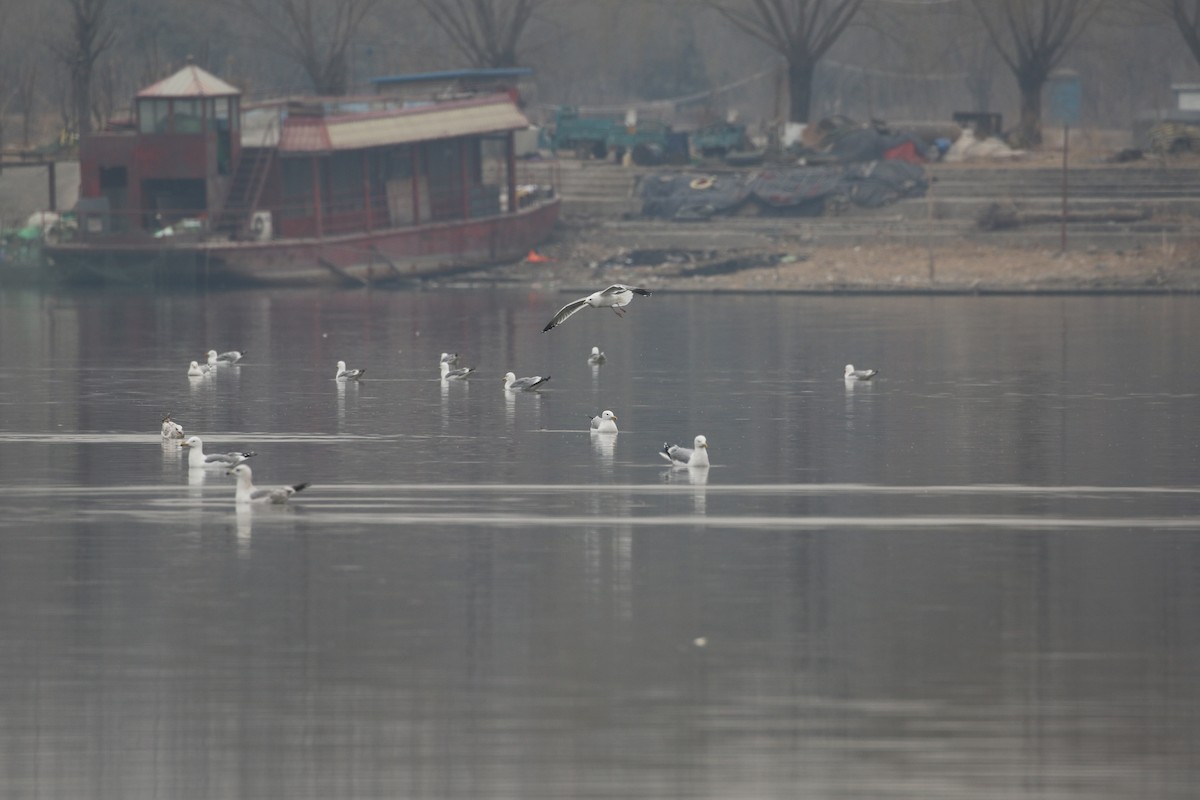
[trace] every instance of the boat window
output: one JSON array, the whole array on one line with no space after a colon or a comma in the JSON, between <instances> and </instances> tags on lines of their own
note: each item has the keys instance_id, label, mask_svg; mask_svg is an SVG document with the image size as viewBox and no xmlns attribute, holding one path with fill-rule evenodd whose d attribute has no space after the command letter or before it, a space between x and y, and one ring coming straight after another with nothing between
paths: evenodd
<instances>
[{"instance_id":1,"label":"boat window","mask_svg":"<svg viewBox=\"0 0 1200 800\"><path fill-rule=\"evenodd\" d=\"M293 219L313 216L312 199L312 185L313 181L312 164L309 159L280 159L284 199L280 210L283 217Z\"/></svg>"},{"instance_id":2,"label":"boat window","mask_svg":"<svg viewBox=\"0 0 1200 800\"><path fill-rule=\"evenodd\" d=\"M412 148L406 145L390 149L385 152L384 175L384 180L408 179L412 177Z\"/></svg>"},{"instance_id":3,"label":"boat window","mask_svg":"<svg viewBox=\"0 0 1200 800\"><path fill-rule=\"evenodd\" d=\"M202 129L202 101L198 99L175 99L174 104L174 129L176 133L200 133Z\"/></svg>"},{"instance_id":4,"label":"boat window","mask_svg":"<svg viewBox=\"0 0 1200 800\"><path fill-rule=\"evenodd\" d=\"M325 183L325 212L330 217L355 211L361 210L363 206L363 166L361 151L336 152L322 163L329 166Z\"/></svg>"},{"instance_id":5,"label":"boat window","mask_svg":"<svg viewBox=\"0 0 1200 800\"><path fill-rule=\"evenodd\" d=\"M463 191L463 141L456 139L427 142L423 147L429 179L429 195L432 218L436 220L464 218L465 214Z\"/></svg>"},{"instance_id":6,"label":"boat window","mask_svg":"<svg viewBox=\"0 0 1200 800\"><path fill-rule=\"evenodd\" d=\"M164 133L168 130L170 107L170 101L165 99L143 99L138 102L139 128L139 133Z\"/></svg>"}]
</instances>

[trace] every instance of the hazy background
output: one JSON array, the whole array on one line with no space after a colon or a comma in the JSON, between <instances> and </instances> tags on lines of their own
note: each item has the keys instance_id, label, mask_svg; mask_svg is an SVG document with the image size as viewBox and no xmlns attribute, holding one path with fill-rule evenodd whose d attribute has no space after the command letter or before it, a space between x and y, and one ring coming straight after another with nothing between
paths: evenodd
<instances>
[{"instance_id":1,"label":"hazy background","mask_svg":"<svg viewBox=\"0 0 1200 800\"><path fill-rule=\"evenodd\" d=\"M707 0L491 0L479 4L501 27L521 12L525 19L507 49L470 54L447 35L455 21L436 23L430 12L459 6L423 0L46 0L36 3L0 1L0 143L37 146L64 128L78 128L72 86L91 64L90 126L128 106L132 93L182 66L187 57L244 90L248 100L316 90L319 76L351 94L370 90L369 78L407 72L512 64L534 68L533 81L523 89L534 121L555 103L613 106L700 94L687 110L695 117L721 117L732 109L752 125L788 114L781 55L765 43L739 30ZM813 84L812 119L833 113L900 119L947 119L954 110L992 110L1016 121L1019 97L1016 81L982 26L983 13L1003 14L1028 0L865 0L846 31L820 59ZM1127 129L1134 117L1173 107L1170 83L1200 79L1200 72L1179 28L1163 13L1175 4L1194 14L1195 0L1037 0L1055 14L1088 19L1064 46L1060 66L1080 71L1084 88L1083 124L1092 127ZM751 2L721 0L727 9L754 11ZM807 0L778 3L795 13Z\"/></svg>"}]
</instances>

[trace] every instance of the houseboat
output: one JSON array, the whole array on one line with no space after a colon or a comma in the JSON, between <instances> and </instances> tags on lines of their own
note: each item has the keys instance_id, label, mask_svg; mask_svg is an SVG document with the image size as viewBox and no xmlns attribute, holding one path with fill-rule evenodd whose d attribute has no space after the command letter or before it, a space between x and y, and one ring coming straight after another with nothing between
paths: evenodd
<instances>
[{"instance_id":1,"label":"houseboat","mask_svg":"<svg viewBox=\"0 0 1200 800\"><path fill-rule=\"evenodd\" d=\"M303 98L242 105L241 91L191 63L173 75L138 92L128 117L80 140L80 193L74 226L46 243L47 269L66 279L198 284L362 284L430 276L518 260L549 235L558 219L559 201L552 187L522 181L513 138L530 127L514 91L471 91L419 101L408 94L345 98Z\"/></svg>"}]
</instances>

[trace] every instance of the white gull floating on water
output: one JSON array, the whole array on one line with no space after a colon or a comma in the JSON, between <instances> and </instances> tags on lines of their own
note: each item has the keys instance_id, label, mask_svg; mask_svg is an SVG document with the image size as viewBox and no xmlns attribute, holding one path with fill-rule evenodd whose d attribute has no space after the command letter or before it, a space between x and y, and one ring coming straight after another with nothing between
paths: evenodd
<instances>
[{"instance_id":1,"label":"white gull floating on water","mask_svg":"<svg viewBox=\"0 0 1200 800\"><path fill-rule=\"evenodd\" d=\"M618 431L616 424L617 416L610 410L605 410L599 415L590 418L590 428L592 432L601 433L617 433Z\"/></svg>"},{"instance_id":2,"label":"white gull floating on water","mask_svg":"<svg viewBox=\"0 0 1200 800\"><path fill-rule=\"evenodd\" d=\"M252 481L252 470L246 463L240 463L225 474L236 476L237 480L235 495L235 500L237 504L257 503L283 504L294 494L307 488L310 484L306 483L267 488L257 488Z\"/></svg>"},{"instance_id":3,"label":"white gull floating on water","mask_svg":"<svg viewBox=\"0 0 1200 800\"><path fill-rule=\"evenodd\" d=\"M163 439L184 439L184 433L182 426L172 420L170 413L163 418L162 422L161 435Z\"/></svg>"},{"instance_id":4,"label":"white gull floating on water","mask_svg":"<svg viewBox=\"0 0 1200 800\"><path fill-rule=\"evenodd\" d=\"M365 374L365 369L347 369L346 362L339 360L336 365L335 380L357 380Z\"/></svg>"},{"instance_id":5,"label":"white gull floating on water","mask_svg":"<svg viewBox=\"0 0 1200 800\"><path fill-rule=\"evenodd\" d=\"M470 374L475 371L475 367L465 367L452 369L448 361L443 360L439 363L442 380L454 379L459 380L464 379Z\"/></svg>"},{"instance_id":6,"label":"white gull floating on water","mask_svg":"<svg viewBox=\"0 0 1200 800\"><path fill-rule=\"evenodd\" d=\"M551 376L539 376L523 377L518 380L512 371L506 373L503 379L505 383L505 389L512 391L527 391L532 390L551 379Z\"/></svg>"},{"instance_id":7,"label":"white gull floating on water","mask_svg":"<svg viewBox=\"0 0 1200 800\"><path fill-rule=\"evenodd\" d=\"M245 355L245 351L228 351L220 354L215 350L210 350L207 354L208 359L207 362L209 366L228 365L233 365L238 363Z\"/></svg>"},{"instance_id":8,"label":"white gull floating on water","mask_svg":"<svg viewBox=\"0 0 1200 800\"><path fill-rule=\"evenodd\" d=\"M879 373L874 369L856 370L852 364L846 364L844 372L844 379L848 381L860 380L865 381L869 380Z\"/></svg>"},{"instance_id":9,"label":"white gull floating on water","mask_svg":"<svg viewBox=\"0 0 1200 800\"><path fill-rule=\"evenodd\" d=\"M204 454L202 439L198 436L192 436L180 444L180 447L189 449L188 460L190 468L213 467L231 468L258 454L253 451L240 452L236 451L214 454Z\"/></svg>"},{"instance_id":10,"label":"white gull floating on water","mask_svg":"<svg viewBox=\"0 0 1200 800\"><path fill-rule=\"evenodd\" d=\"M705 435L697 435L694 440L694 448L688 448L677 445L671 445L665 444L659 454L674 466L683 466L697 468L710 466L707 441Z\"/></svg>"},{"instance_id":11,"label":"white gull floating on water","mask_svg":"<svg viewBox=\"0 0 1200 800\"><path fill-rule=\"evenodd\" d=\"M588 363L592 365L600 365L606 363L606 355L597 346L593 346L590 354L588 358Z\"/></svg>"},{"instance_id":12,"label":"white gull floating on water","mask_svg":"<svg viewBox=\"0 0 1200 800\"><path fill-rule=\"evenodd\" d=\"M583 298L571 302L561 308L544 328L543 332L548 331L560 324L584 307L599 308L612 308L620 317L626 313L624 307L632 301L634 295L650 296L652 291L639 287L635 287L622 284L614 284L604 289L593 293Z\"/></svg>"},{"instance_id":13,"label":"white gull floating on water","mask_svg":"<svg viewBox=\"0 0 1200 800\"><path fill-rule=\"evenodd\" d=\"M207 375L214 368L207 364L201 365L196 361L191 361L188 370L188 377L202 377Z\"/></svg>"}]
</instances>

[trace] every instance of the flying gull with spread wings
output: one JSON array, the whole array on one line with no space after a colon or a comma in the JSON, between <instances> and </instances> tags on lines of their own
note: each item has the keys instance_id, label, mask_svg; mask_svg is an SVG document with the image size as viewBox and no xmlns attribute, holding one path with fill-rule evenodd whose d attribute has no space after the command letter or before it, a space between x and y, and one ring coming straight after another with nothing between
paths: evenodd
<instances>
[{"instance_id":1,"label":"flying gull with spread wings","mask_svg":"<svg viewBox=\"0 0 1200 800\"><path fill-rule=\"evenodd\" d=\"M611 308L620 316L624 316L625 308L632 300L634 295L650 296L652 291L639 287L635 287L622 284L613 284L607 288L593 293L583 298L571 302L561 308L543 329L544 333L560 324L584 307L599 308Z\"/></svg>"}]
</instances>

